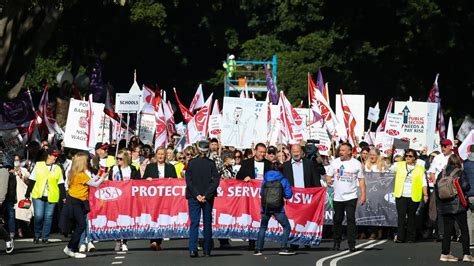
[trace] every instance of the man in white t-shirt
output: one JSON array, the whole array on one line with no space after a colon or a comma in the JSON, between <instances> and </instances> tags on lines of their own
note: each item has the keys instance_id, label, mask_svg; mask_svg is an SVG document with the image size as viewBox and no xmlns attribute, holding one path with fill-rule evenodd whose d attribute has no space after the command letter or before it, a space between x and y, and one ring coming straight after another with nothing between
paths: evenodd
<instances>
[{"instance_id":1,"label":"man in white t-shirt","mask_svg":"<svg viewBox=\"0 0 474 266\"><path fill-rule=\"evenodd\" d=\"M352 145L348 143L342 143L339 148L339 153L340 157L331 162L326 178L327 186L332 186L334 190L334 197L333 201L334 207L333 229L334 233L334 243L333 250L340 250L340 245L342 237L342 221L346 212L347 218L347 237L349 249L352 252L356 252L355 245L357 231L355 219L355 212L358 200L357 187L357 181L361 192L360 201L361 206L366 203L366 189L364 176L362 174L363 171L362 164L357 160L352 157Z\"/></svg>"},{"instance_id":2,"label":"man in white t-shirt","mask_svg":"<svg viewBox=\"0 0 474 266\"><path fill-rule=\"evenodd\" d=\"M449 158L453 154L453 145L452 140L446 139L441 142L441 147L442 153L435 156L432 162L428 171L430 187L435 183L438 176L443 170L446 166ZM444 226L443 219L439 218L437 221L437 232L436 234L439 242L443 238L444 230ZM438 208L438 217L442 217L440 210Z\"/></svg>"}]
</instances>

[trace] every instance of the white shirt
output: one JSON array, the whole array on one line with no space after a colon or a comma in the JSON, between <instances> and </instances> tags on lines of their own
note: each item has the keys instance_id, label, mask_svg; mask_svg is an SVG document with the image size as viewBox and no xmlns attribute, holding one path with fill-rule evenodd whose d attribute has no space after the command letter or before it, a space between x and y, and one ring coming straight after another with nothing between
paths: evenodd
<instances>
[{"instance_id":1,"label":"white shirt","mask_svg":"<svg viewBox=\"0 0 474 266\"><path fill-rule=\"evenodd\" d=\"M446 166L449 158L453 153L450 154L445 156L443 153L441 153L434 157L433 161L432 162L428 171L428 173L434 173L435 175L435 179L439 178L438 177L438 176Z\"/></svg>"},{"instance_id":2,"label":"white shirt","mask_svg":"<svg viewBox=\"0 0 474 266\"><path fill-rule=\"evenodd\" d=\"M254 161L255 173L255 179L263 180L264 174L264 163L263 161L259 162L258 161Z\"/></svg>"},{"instance_id":3,"label":"white shirt","mask_svg":"<svg viewBox=\"0 0 474 266\"><path fill-rule=\"evenodd\" d=\"M159 176L157 177L162 178L164 178L165 166L164 164L160 165L159 163L158 165L158 172Z\"/></svg>"},{"instance_id":4,"label":"white shirt","mask_svg":"<svg viewBox=\"0 0 474 266\"><path fill-rule=\"evenodd\" d=\"M293 170L294 187L301 188L305 188L304 178L303 161L301 158L299 162L297 162L293 159L291 159L292 170Z\"/></svg>"},{"instance_id":5,"label":"white shirt","mask_svg":"<svg viewBox=\"0 0 474 266\"><path fill-rule=\"evenodd\" d=\"M123 176L120 176L119 166L114 166L112 172L113 170L113 174L112 176L114 181L130 180L131 178L131 170L130 166L125 167L127 168L122 168L121 171Z\"/></svg>"},{"instance_id":6,"label":"white shirt","mask_svg":"<svg viewBox=\"0 0 474 266\"><path fill-rule=\"evenodd\" d=\"M357 189L358 179L363 179L362 170L363 170L362 165L359 161L353 158L345 161L341 161L341 159L337 158L331 162L327 175L333 177L334 201L340 202L342 201L346 201L358 198Z\"/></svg>"}]
</instances>

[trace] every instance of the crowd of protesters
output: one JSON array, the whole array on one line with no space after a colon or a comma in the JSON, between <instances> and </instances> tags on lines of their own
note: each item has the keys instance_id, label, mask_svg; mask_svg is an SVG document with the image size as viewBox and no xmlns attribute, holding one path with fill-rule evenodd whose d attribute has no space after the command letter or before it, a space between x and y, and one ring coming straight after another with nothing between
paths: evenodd
<instances>
[{"instance_id":1,"label":"crowd of protesters","mask_svg":"<svg viewBox=\"0 0 474 266\"><path fill-rule=\"evenodd\" d=\"M82 258L95 249L87 230L88 195L90 186L97 187L105 180L116 182L133 179L172 178L185 178L187 186L186 195L191 223L189 245L190 257L198 257L198 249L202 248L205 256L210 256L213 247L211 226L213 201L220 180L236 179L247 182L253 179L262 180L262 192L273 181L280 182L284 190L283 197L288 200L292 196L291 187L300 188L328 186L333 187L334 215L332 230L326 230L325 235L334 237L333 250L340 250L343 237L342 222L346 217L347 225L345 236L350 251L356 251L356 239L373 239L390 238L397 243L412 243L423 238L442 242L441 261L458 261L450 252L450 244L452 240L461 242L463 246L463 261L474 262L470 254L470 246L474 246L474 213L470 207L474 202L474 145L470 146L468 159L462 162L456 153L454 145L450 140L442 140L440 152L435 151L429 154L411 149L394 151L387 157L383 156L378 148L363 142L359 143L356 154L351 144L345 143L334 145L328 156L321 155L313 142L303 144L268 146L259 142L253 149L240 150L220 145L218 138L202 141L182 149L173 143L179 139L174 138L167 147L160 147L155 150L149 145L143 145L138 137L134 136L127 143L124 139L117 143L97 143L93 157L88 153L72 150L43 141L29 143L24 154L15 155L13 165L4 165L0 170L0 199L3 215L0 237L7 242L7 254L14 250L14 239L32 236L34 244L48 244L51 230L57 230L71 237L63 252L71 257ZM369 172L392 172L395 176L394 194L398 219L398 228L389 228L356 226L355 216L356 208L366 202L365 175ZM262 255L264 244L263 237L271 216L275 217L284 229L280 255L293 255L299 247L295 245L287 245L290 226L283 207L269 211L262 207L261 228L256 241L248 240L249 248L256 255ZM438 189L443 180L453 178L457 179L465 198L456 197L449 199L440 197ZM128 251L127 239L116 239L115 251ZM150 248L156 251L164 249L161 239L151 239ZM204 227L204 240L199 241L197 232L202 212ZM229 239L219 239L220 248L230 248ZM28 208L23 206L24 199L32 199L32 206Z\"/></svg>"}]
</instances>

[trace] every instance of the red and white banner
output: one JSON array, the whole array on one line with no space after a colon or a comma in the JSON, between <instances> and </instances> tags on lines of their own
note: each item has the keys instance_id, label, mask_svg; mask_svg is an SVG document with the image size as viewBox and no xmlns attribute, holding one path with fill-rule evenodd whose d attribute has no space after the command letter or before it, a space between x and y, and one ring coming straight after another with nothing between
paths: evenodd
<instances>
[{"instance_id":1,"label":"red and white banner","mask_svg":"<svg viewBox=\"0 0 474 266\"><path fill-rule=\"evenodd\" d=\"M89 197L91 210L88 217L91 237L96 240L133 239L178 238L189 238L189 226L188 205L185 196L186 184L184 179L155 179L151 181L141 180L118 181L120 182L107 181L97 188L91 188ZM217 196L214 202L213 217L213 238L230 238L255 239L259 230L261 214L260 193L261 182L256 180L245 182L238 180L221 181ZM294 196L286 202L285 210L291 225L290 243L310 245L317 245L321 242L324 219L324 207L326 196L326 188L293 188ZM272 217L266 235L267 240L280 241L282 229Z\"/></svg>"}]
</instances>

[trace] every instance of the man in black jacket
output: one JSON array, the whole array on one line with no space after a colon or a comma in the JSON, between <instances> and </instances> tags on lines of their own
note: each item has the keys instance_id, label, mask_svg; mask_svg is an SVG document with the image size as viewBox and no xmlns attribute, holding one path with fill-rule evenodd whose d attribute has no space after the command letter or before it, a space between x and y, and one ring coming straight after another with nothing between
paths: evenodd
<instances>
[{"instance_id":1,"label":"man in black jacket","mask_svg":"<svg viewBox=\"0 0 474 266\"><path fill-rule=\"evenodd\" d=\"M267 150L265 144L261 143L257 143L255 147L254 153L255 153L253 158L244 160L242 163L241 167L236 176L236 179L242 180L248 183L252 179L256 179L263 180L264 174L272 168L272 163L265 158ZM255 240L249 240L248 250L252 251L255 250Z\"/></svg>"},{"instance_id":2,"label":"man in black jacket","mask_svg":"<svg viewBox=\"0 0 474 266\"><path fill-rule=\"evenodd\" d=\"M217 189L219 185L220 177L214 162L206 156L209 149L209 141L199 141L197 145L199 152L199 156L189 161L185 174L186 184L186 197L188 201L189 215L191 222L190 228L189 249L191 258L198 257L197 247L198 241L198 232L200 219L202 211L204 230L204 248L203 246L204 256L210 256L212 245L212 212L214 199L217 193Z\"/></svg>"},{"instance_id":3,"label":"man in black jacket","mask_svg":"<svg viewBox=\"0 0 474 266\"><path fill-rule=\"evenodd\" d=\"M262 143L258 143L255 147L255 154L253 158L244 160L242 163L241 167L237 174L236 179L243 180L247 182L253 179L258 179L263 180L263 176L267 171L271 170L272 163L265 158L266 152L266 146Z\"/></svg>"},{"instance_id":4,"label":"man in black jacket","mask_svg":"<svg viewBox=\"0 0 474 266\"><path fill-rule=\"evenodd\" d=\"M313 161L303 158L302 148L299 144L295 144L291 146L291 153L292 159L288 161L283 164L283 175L287 178L289 182L292 187L302 188L317 187L321 187L321 181L320 183L321 175L326 174L320 172Z\"/></svg>"},{"instance_id":5,"label":"man in black jacket","mask_svg":"<svg viewBox=\"0 0 474 266\"><path fill-rule=\"evenodd\" d=\"M142 178L144 179L151 180L154 178L177 178L176 172L174 166L170 164L165 162L166 156L166 151L164 147L159 147L156 151L156 163L151 163L147 165ZM162 245L162 239L150 239L150 249L157 251L162 250L161 243Z\"/></svg>"}]
</instances>

